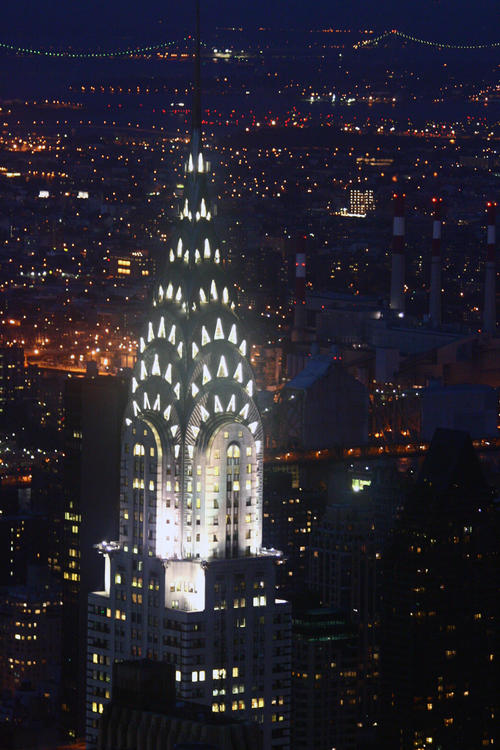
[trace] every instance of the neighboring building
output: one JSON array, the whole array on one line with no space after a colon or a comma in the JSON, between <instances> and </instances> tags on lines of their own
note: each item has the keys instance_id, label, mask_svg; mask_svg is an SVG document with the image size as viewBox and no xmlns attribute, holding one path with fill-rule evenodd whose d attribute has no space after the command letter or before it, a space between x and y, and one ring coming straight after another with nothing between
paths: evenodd
<instances>
[{"instance_id":1,"label":"neighboring building","mask_svg":"<svg viewBox=\"0 0 500 750\"><path fill-rule=\"evenodd\" d=\"M287 598L305 586L306 562L312 535L324 514L326 499L325 489L309 490L293 488L293 474L283 471L276 471L274 467L266 466L264 474L263 519L263 540L265 547L283 550L284 556L278 569L278 585L283 596Z\"/></svg>"},{"instance_id":2,"label":"neighboring building","mask_svg":"<svg viewBox=\"0 0 500 750\"><path fill-rule=\"evenodd\" d=\"M370 735L379 721L380 687L379 660L380 656L381 580L381 565L384 547L401 497L402 485L396 471L382 459L379 465L365 471L353 470L343 477L344 482L338 481L336 487L330 490L332 498L323 517L311 535L308 550L308 590L318 595L322 604L333 607L344 615L353 626L358 636L357 673L358 714L356 719L360 737Z\"/></svg>"},{"instance_id":3,"label":"neighboring building","mask_svg":"<svg viewBox=\"0 0 500 750\"><path fill-rule=\"evenodd\" d=\"M336 353L311 356L303 371L286 384L280 392L276 413L273 441L276 446L284 448L295 447L314 450L332 447L336 445L351 446L361 445L368 440L368 392L364 385L345 370Z\"/></svg>"},{"instance_id":4,"label":"neighboring building","mask_svg":"<svg viewBox=\"0 0 500 750\"><path fill-rule=\"evenodd\" d=\"M341 614L331 608L317 608L294 613L292 631L293 654L292 663L292 722L291 747L295 750L353 750L356 746L357 698L357 657L358 651L356 631Z\"/></svg>"},{"instance_id":5,"label":"neighboring building","mask_svg":"<svg viewBox=\"0 0 500 750\"><path fill-rule=\"evenodd\" d=\"M168 750L173 747L179 750L216 750L221 747L227 750L239 750L243 748L262 750L262 738L259 726L254 722L242 722L235 713L214 713L210 707L184 701L175 701L175 670L170 664L141 660L135 661L115 662L113 673L113 698L105 708L99 723L98 750L128 750L132 743L134 747L153 747L157 750Z\"/></svg>"},{"instance_id":6,"label":"neighboring building","mask_svg":"<svg viewBox=\"0 0 500 750\"><path fill-rule=\"evenodd\" d=\"M477 456L468 433L438 429L427 454L415 488L409 495L384 556L381 668L383 705L381 746L403 750L445 748L466 750L494 745L498 737L498 708L500 700L500 686L498 666L498 638L500 623L498 591L498 540L500 536L499 508L493 492L485 483Z\"/></svg>"},{"instance_id":7,"label":"neighboring building","mask_svg":"<svg viewBox=\"0 0 500 750\"><path fill-rule=\"evenodd\" d=\"M49 577L46 569L31 567L26 585L4 587L0 588L0 688L12 696L27 685L36 693L44 697L51 705L52 717L56 715L61 673L61 636L62 610L61 593Z\"/></svg>"},{"instance_id":8,"label":"neighboring building","mask_svg":"<svg viewBox=\"0 0 500 750\"><path fill-rule=\"evenodd\" d=\"M275 566L280 554L262 549L262 474L263 434L260 416L254 401L255 383L247 357L247 342L235 311L232 286L226 278L212 222L213 210L208 198L209 166L201 152L201 122L199 98L195 95L191 145L185 174L186 190L180 220L172 236L163 267L152 289L152 302L135 366L122 436L122 462L119 541L99 544L106 563L104 589L90 595L88 627L87 736L90 747L97 743L97 725L112 690L112 665L115 660L146 657L174 664L179 697L208 705L214 713L227 713L262 724L265 749L289 746L290 656L290 605L276 597Z\"/></svg>"},{"instance_id":9,"label":"neighboring building","mask_svg":"<svg viewBox=\"0 0 500 750\"><path fill-rule=\"evenodd\" d=\"M62 725L69 739L83 735L85 723L86 652L80 645L87 642L87 604L89 592L99 586L101 581L101 564L94 551L94 545L100 536L115 537L118 531L120 472L120 444L121 426L126 402L128 381L122 377L101 376L69 377L65 380L64 398L64 458L62 475L63 495L63 514L60 561L64 606L63 653Z\"/></svg>"}]
</instances>

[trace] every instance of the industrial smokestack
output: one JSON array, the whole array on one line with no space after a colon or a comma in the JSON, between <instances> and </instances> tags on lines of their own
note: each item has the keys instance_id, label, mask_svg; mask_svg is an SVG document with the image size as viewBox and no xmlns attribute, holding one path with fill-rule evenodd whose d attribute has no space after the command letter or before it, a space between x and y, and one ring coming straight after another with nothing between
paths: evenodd
<instances>
[{"instance_id":1,"label":"industrial smokestack","mask_svg":"<svg viewBox=\"0 0 500 750\"><path fill-rule=\"evenodd\" d=\"M306 303L305 299L306 279L306 271L305 236L300 235L296 238L295 245L295 288L294 311L294 320L292 334L292 341L300 341L304 339L306 324Z\"/></svg>"},{"instance_id":2,"label":"industrial smokestack","mask_svg":"<svg viewBox=\"0 0 500 750\"><path fill-rule=\"evenodd\" d=\"M485 267L485 284L484 295L483 328L484 332L494 336L496 330L496 270L495 253L496 231L495 225L496 217L496 203L487 202L487 255Z\"/></svg>"},{"instance_id":3,"label":"industrial smokestack","mask_svg":"<svg viewBox=\"0 0 500 750\"><path fill-rule=\"evenodd\" d=\"M435 326L440 326L442 321L441 298L441 241L442 219L441 213L442 209L442 199L433 198L433 222L432 245L431 273L429 307L429 316L431 323Z\"/></svg>"},{"instance_id":4,"label":"industrial smokestack","mask_svg":"<svg viewBox=\"0 0 500 750\"><path fill-rule=\"evenodd\" d=\"M400 312L404 312L405 305L404 296L405 260L404 251L405 242L404 237L405 231L404 208L404 194L394 194L393 199L394 214L393 223L392 258L390 299L390 309Z\"/></svg>"}]
</instances>

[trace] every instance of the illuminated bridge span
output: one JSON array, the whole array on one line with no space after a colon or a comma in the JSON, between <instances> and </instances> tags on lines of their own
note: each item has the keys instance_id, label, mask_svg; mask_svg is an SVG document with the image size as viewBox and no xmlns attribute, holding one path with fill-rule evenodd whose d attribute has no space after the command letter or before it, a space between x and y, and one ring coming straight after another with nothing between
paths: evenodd
<instances>
[{"instance_id":1,"label":"illuminated bridge span","mask_svg":"<svg viewBox=\"0 0 500 750\"><path fill-rule=\"evenodd\" d=\"M159 43L124 49L98 50L76 50L69 48L63 49L41 48L29 46L23 46L5 42L0 42L0 51L12 52L17 55L28 56L41 56L57 58L90 59L147 56L154 56L176 45L189 42L192 37L186 36L180 39L165 41ZM395 29L391 29L371 38L359 40L351 45L347 43L337 46L344 48L351 46L355 50L370 46L374 46L390 37L397 37L404 41L409 41L420 45L442 49L473 50L492 49L500 46L500 41L486 42L456 43L447 41L429 40L417 37ZM186 53L181 56L186 59L192 55Z\"/></svg>"},{"instance_id":2,"label":"illuminated bridge span","mask_svg":"<svg viewBox=\"0 0 500 750\"><path fill-rule=\"evenodd\" d=\"M389 445L368 445L345 448L339 447L321 450L298 450L282 453L275 453L268 451L264 459L266 465L279 464L306 463L315 461L338 462L353 459L371 459L381 457L399 458L406 457L412 457L425 454L429 447L429 442L419 442ZM481 453L500 449L500 437L498 438L487 438L473 440L474 448Z\"/></svg>"},{"instance_id":3,"label":"illuminated bridge span","mask_svg":"<svg viewBox=\"0 0 500 750\"><path fill-rule=\"evenodd\" d=\"M384 40L392 36L398 37L403 40L412 42L420 45L444 49L469 50L491 49L500 46L500 41L490 42L466 43L457 43L423 39L400 31L396 29L390 29L375 37L357 42L353 46L354 50L363 47L375 45Z\"/></svg>"}]
</instances>

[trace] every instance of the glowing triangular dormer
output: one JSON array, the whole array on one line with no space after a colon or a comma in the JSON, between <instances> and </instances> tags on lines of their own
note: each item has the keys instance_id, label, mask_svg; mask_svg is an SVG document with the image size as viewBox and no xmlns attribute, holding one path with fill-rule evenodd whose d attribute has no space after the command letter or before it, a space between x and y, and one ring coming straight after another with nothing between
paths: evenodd
<instances>
[{"instance_id":1,"label":"glowing triangular dormer","mask_svg":"<svg viewBox=\"0 0 500 750\"><path fill-rule=\"evenodd\" d=\"M145 380L148 376L147 369L144 360L141 360L140 371L140 380Z\"/></svg>"},{"instance_id":2,"label":"glowing triangular dormer","mask_svg":"<svg viewBox=\"0 0 500 750\"><path fill-rule=\"evenodd\" d=\"M215 263L220 263L220 253L219 249L217 249L215 250L214 259Z\"/></svg>"},{"instance_id":3,"label":"glowing triangular dormer","mask_svg":"<svg viewBox=\"0 0 500 750\"><path fill-rule=\"evenodd\" d=\"M199 389L197 385L194 383L192 383L191 389L193 398L195 398L198 393L199 393Z\"/></svg>"},{"instance_id":4,"label":"glowing triangular dormer","mask_svg":"<svg viewBox=\"0 0 500 750\"><path fill-rule=\"evenodd\" d=\"M217 292L216 285L214 280L212 280L210 289L210 293L211 297L213 300L217 300Z\"/></svg>"},{"instance_id":5,"label":"glowing triangular dormer","mask_svg":"<svg viewBox=\"0 0 500 750\"><path fill-rule=\"evenodd\" d=\"M182 291L181 286L179 286L175 298L177 302L180 302L182 298Z\"/></svg>"},{"instance_id":6,"label":"glowing triangular dormer","mask_svg":"<svg viewBox=\"0 0 500 750\"><path fill-rule=\"evenodd\" d=\"M174 448L174 455L176 459L179 457L180 447L179 445L175 445Z\"/></svg>"},{"instance_id":7,"label":"glowing triangular dormer","mask_svg":"<svg viewBox=\"0 0 500 750\"><path fill-rule=\"evenodd\" d=\"M164 292L163 287L160 283L158 291L158 298L160 302L162 302L164 297Z\"/></svg>"},{"instance_id":8,"label":"glowing triangular dormer","mask_svg":"<svg viewBox=\"0 0 500 750\"><path fill-rule=\"evenodd\" d=\"M180 341L177 347L177 351L180 359L181 358L182 358L183 347L183 343L184 342Z\"/></svg>"},{"instance_id":9,"label":"glowing triangular dormer","mask_svg":"<svg viewBox=\"0 0 500 750\"><path fill-rule=\"evenodd\" d=\"M188 172L193 172L194 167L193 162L193 158L191 153L189 154L188 167Z\"/></svg>"},{"instance_id":10,"label":"glowing triangular dormer","mask_svg":"<svg viewBox=\"0 0 500 750\"><path fill-rule=\"evenodd\" d=\"M182 257L182 249L183 247L182 238L179 238L177 245L177 256L178 258ZM187 199L186 201L186 207L187 205Z\"/></svg>"},{"instance_id":11,"label":"glowing triangular dormer","mask_svg":"<svg viewBox=\"0 0 500 750\"><path fill-rule=\"evenodd\" d=\"M216 395L215 394L214 401L214 409L215 413L219 413L223 412L223 408L220 400L218 396Z\"/></svg>"},{"instance_id":12,"label":"glowing triangular dormer","mask_svg":"<svg viewBox=\"0 0 500 750\"><path fill-rule=\"evenodd\" d=\"M234 393L230 398L226 411L233 411L233 413L236 409L236 398Z\"/></svg>"},{"instance_id":13,"label":"glowing triangular dormer","mask_svg":"<svg viewBox=\"0 0 500 750\"><path fill-rule=\"evenodd\" d=\"M201 202L200 211L201 217L206 217L207 213L206 203L204 198L202 198Z\"/></svg>"},{"instance_id":14,"label":"glowing triangular dormer","mask_svg":"<svg viewBox=\"0 0 500 750\"><path fill-rule=\"evenodd\" d=\"M160 321L158 329L158 338L166 338L165 323L163 315L160 319Z\"/></svg>"},{"instance_id":15,"label":"glowing triangular dormer","mask_svg":"<svg viewBox=\"0 0 500 750\"><path fill-rule=\"evenodd\" d=\"M144 393L143 396L143 405L144 409L151 409L151 408L148 395L145 391Z\"/></svg>"},{"instance_id":16,"label":"glowing triangular dormer","mask_svg":"<svg viewBox=\"0 0 500 750\"><path fill-rule=\"evenodd\" d=\"M200 428L197 426L192 426L191 429L194 435L195 439L196 439L200 431Z\"/></svg>"},{"instance_id":17,"label":"glowing triangular dormer","mask_svg":"<svg viewBox=\"0 0 500 750\"><path fill-rule=\"evenodd\" d=\"M140 353L143 353L146 345L143 337L140 337L140 341L139 345Z\"/></svg>"},{"instance_id":18,"label":"glowing triangular dormer","mask_svg":"<svg viewBox=\"0 0 500 750\"><path fill-rule=\"evenodd\" d=\"M194 452L194 448L192 445L188 445L187 448L189 458L192 459Z\"/></svg>"},{"instance_id":19,"label":"glowing triangular dormer","mask_svg":"<svg viewBox=\"0 0 500 750\"><path fill-rule=\"evenodd\" d=\"M169 335L168 340L172 345L175 345L176 335L176 328L175 324L173 324Z\"/></svg>"},{"instance_id":20,"label":"glowing triangular dormer","mask_svg":"<svg viewBox=\"0 0 500 750\"><path fill-rule=\"evenodd\" d=\"M134 416L137 416L140 412L141 411L139 406L135 400L133 402L133 408Z\"/></svg>"},{"instance_id":21,"label":"glowing triangular dormer","mask_svg":"<svg viewBox=\"0 0 500 750\"><path fill-rule=\"evenodd\" d=\"M195 252L195 263L200 263L201 261L201 256L198 249L196 249Z\"/></svg>"},{"instance_id":22,"label":"glowing triangular dormer","mask_svg":"<svg viewBox=\"0 0 500 750\"><path fill-rule=\"evenodd\" d=\"M227 304L229 300L229 295L227 287L224 287L222 295L222 300L224 304Z\"/></svg>"},{"instance_id":23,"label":"glowing triangular dormer","mask_svg":"<svg viewBox=\"0 0 500 750\"><path fill-rule=\"evenodd\" d=\"M220 339L224 339L224 334L222 326L221 319L217 318L216 326L214 336L214 340Z\"/></svg>"},{"instance_id":24,"label":"glowing triangular dormer","mask_svg":"<svg viewBox=\"0 0 500 750\"><path fill-rule=\"evenodd\" d=\"M132 380L132 394L133 392L134 394L138 387L138 385L137 381L135 377L133 377Z\"/></svg>"},{"instance_id":25,"label":"glowing triangular dormer","mask_svg":"<svg viewBox=\"0 0 500 750\"><path fill-rule=\"evenodd\" d=\"M203 367L202 380L202 384L204 385L211 380L211 375L206 364L204 364Z\"/></svg>"},{"instance_id":26,"label":"glowing triangular dormer","mask_svg":"<svg viewBox=\"0 0 500 750\"><path fill-rule=\"evenodd\" d=\"M180 397L180 382L178 382L173 389L177 399L181 398Z\"/></svg>"},{"instance_id":27,"label":"glowing triangular dormer","mask_svg":"<svg viewBox=\"0 0 500 750\"><path fill-rule=\"evenodd\" d=\"M199 351L199 348L195 342L192 342L192 359L196 358L197 355Z\"/></svg>"},{"instance_id":28,"label":"glowing triangular dormer","mask_svg":"<svg viewBox=\"0 0 500 750\"><path fill-rule=\"evenodd\" d=\"M207 330L205 326L202 326L202 341L201 339L202 346L209 344L211 340Z\"/></svg>"},{"instance_id":29,"label":"glowing triangular dormer","mask_svg":"<svg viewBox=\"0 0 500 750\"><path fill-rule=\"evenodd\" d=\"M171 384L172 382L172 367L171 363L169 363L166 369L165 375L164 376L166 381Z\"/></svg>"},{"instance_id":30,"label":"glowing triangular dormer","mask_svg":"<svg viewBox=\"0 0 500 750\"><path fill-rule=\"evenodd\" d=\"M201 287L199 291L200 300L202 303L206 303L207 299L204 291Z\"/></svg>"},{"instance_id":31,"label":"glowing triangular dormer","mask_svg":"<svg viewBox=\"0 0 500 750\"><path fill-rule=\"evenodd\" d=\"M206 259L210 259L210 253L211 255L210 247L210 243L208 239L209 238L205 238L204 243L204 258Z\"/></svg>"},{"instance_id":32,"label":"glowing triangular dormer","mask_svg":"<svg viewBox=\"0 0 500 750\"><path fill-rule=\"evenodd\" d=\"M169 404L164 411L163 414L164 419L167 421L170 419L171 409L172 408L170 404Z\"/></svg>"},{"instance_id":33,"label":"glowing triangular dormer","mask_svg":"<svg viewBox=\"0 0 500 750\"><path fill-rule=\"evenodd\" d=\"M172 299L173 295L173 287L172 283L169 283L167 289L166 294L166 298L168 299Z\"/></svg>"},{"instance_id":34,"label":"glowing triangular dormer","mask_svg":"<svg viewBox=\"0 0 500 750\"><path fill-rule=\"evenodd\" d=\"M234 373L233 377L237 382L241 383L243 382L242 367L242 363L240 362L237 366L237 367Z\"/></svg>"},{"instance_id":35,"label":"glowing triangular dormer","mask_svg":"<svg viewBox=\"0 0 500 750\"><path fill-rule=\"evenodd\" d=\"M161 375L159 363L158 354L156 353L155 352L154 359L152 370L152 375Z\"/></svg>"},{"instance_id":36,"label":"glowing triangular dormer","mask_svg":"<svg viewBox=\"0 0 500 750\"><path fill-rule=\"evenodd\" d=\"M258 426L258 422L256 420L248 425L249 428L253 435L255 433Z\"/></svg>"},{"instance_id":37,"label":"glowing triangular dormer","mask_svg":"<svg viewBox=\"0 0 500 750\"><path fill-rule=\"evenodd\" d=\"M174 253L172 249L170 249L169 258L170 262L174 262L175 261L175 257Z\"/></svg>"},{"instance_id":38,"label":"glowing triangular dormer","mask_svg":"<svg viewBox=\"0 0 500 750\"><path fill-rule=\"evenodd\" d=\"M152 322L150 322L152 321L148 322L148 338L147 336L148 343L152 341L154 338L154 334Z\"/></svg>"},{"instance_id":39,"label":"glowing triangular dormer","mask_svg":"<svg viewBox=\"0 0 500 750\"><path fill-rule=\"evenodd\" d=\"M227 377L228 375L228 371L226 363L225 358L224 356L221 356L217 372L217 377Z\"/></svg>"},{"instance_id":40,"label":"glowing triangular dormer","mask_svg":"<svg viewBox=\"0 0 500 750\"><path fill-rule=\"evenodd\" d=\"M160 403L160 395L158 394L154 402L153 406L153 410L159 411L161 410Z\"/></svg>"},{"instance_id":41,"label":"glowing triangular dormer","mask_svg":"<svg viewBox=\"0 0 500 750\"><path fill-rule=\"evenodd\" d=\"M198 155L198 172L202 173L204 170L204 165L202 153L200 152Z\"/></svg>"},{"instance_id":42,"label":"glowing triangular dormer","mask_svg":"<svg viewBox=\"0 0 500 750\"><path fill-rule=\"evenodd\" d=\"M201 417L204 422L208 419L210 415L208 411L202 406L200 406L201 416Z\"/></svg>"},{"instance_id":43,"label":"glowing triangular dormer","mask_svg":"<svg viewBox=\"0 0 500 750\"><path fill-rule=\"evenodd\" d=\"M236 345L237 341L237 333L236 324L233 324L230 331L228 338L228 341Z\"/></svg>"},{"instance_id":44,"label":"glowing triangular dormer","mask_svg":"<svg viewBox=\"0 0 500 750\"><path fill-rule=\"evenodd\" d=\"M172 425L170 429L171 431L172 437L174 437L174 439L178 428L178 425ZM176 447L178 447L177 445Z\"/></svg>"},{"instance_id":45,"label":"glowing triangular dormer","mask_svg":"<svg viewBox=\"0 0 500 750\"><path fill-rule=\"evenodd\" d=\"M247 419L249 410L249 405L250 404L246 403L239 412L239 414L243 419Z\"/></svg>"},{"instance_id":46,"label":"glowing triangular dormer","mask_svg":"<svg viewBox=\"0 0 500 750\"><path fill-rule=\"evenodd\" d=\"M248 382L246 388L247 393L251 396L249 397L253 397L254 389L253 381L251 380L249 381Z\"/></svg>"},{"instance_id":47,"label":"glowing triangular dormer","mask_svg":"<svg viewBox=\"0 0 500 750\"><path fill-rule=\"evenodd\" d=\"M239 347L239 350L242 355L242 356L246 356L247 349L246 340L242 340L242 341Z\"/></svg>"},{"instance_id":48,"label":"glowing triangular dormer","mask_svg":"<svg viewBox=\"0 0 500 750\"><path fill-rule=\"evenodd\" d=\"M133 421L129 418L125 418L125 422L127 426L131 426L130 425L132 422Z\"/></svg>"}]
</instances>

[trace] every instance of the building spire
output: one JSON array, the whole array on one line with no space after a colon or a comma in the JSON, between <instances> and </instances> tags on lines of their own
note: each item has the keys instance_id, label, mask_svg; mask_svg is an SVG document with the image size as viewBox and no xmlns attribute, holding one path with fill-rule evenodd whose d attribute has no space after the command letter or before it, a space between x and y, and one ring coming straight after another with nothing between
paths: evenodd
<instances>
[{"instance_id":1,"label":"building spire","mask_svg":"<svg viewBox=\"0 0 500 750\"><path fill-rule=\"evenodd\" d=\"M194 75L193 88L192 111L192 132L191 136L192 146L193 158L197 157L201 147L201 76L200 53L200 1L196 0L195 9L195 39L194 62Z\"/></svg>"}]
</instances>

